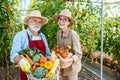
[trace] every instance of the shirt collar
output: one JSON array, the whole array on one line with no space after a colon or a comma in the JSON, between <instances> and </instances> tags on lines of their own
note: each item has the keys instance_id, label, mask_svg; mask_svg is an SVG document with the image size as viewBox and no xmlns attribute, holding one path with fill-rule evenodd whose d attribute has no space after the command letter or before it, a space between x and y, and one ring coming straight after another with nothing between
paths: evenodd
<instances>
[{"instance_id":1,"label":"shirt collar","mask_svg":"<svg viewBox=\"0 0 120 80\"><path fill-rule=\"evenodd\" d=\"M32 35L31 31L27 28L26 30L30 37L31 40L32 36Z\"/></svg>"},{"instance_id":2,"label":"shirt collar","mask_svg":"<svg viewBox=\"0 0 120 80\"><path fill-rule=\"evenodd\" d=\"M28 27L26 30L30 37L31 40L33 36L30 30L29 29ZM39 35L40 37L40 34Z\"/></svg>"},{"instance_id":3,"label":"shirt collar","mask_svg":"<svg viewBox=\"0 0 120 80\"><path fill-rule=\"evenodd\" d=\"M68 27L66 31L65 30L63 38L68 37L70 29L70 27ZM63 32L61 30L61 36Z\"/></svg>"}]
</instances>

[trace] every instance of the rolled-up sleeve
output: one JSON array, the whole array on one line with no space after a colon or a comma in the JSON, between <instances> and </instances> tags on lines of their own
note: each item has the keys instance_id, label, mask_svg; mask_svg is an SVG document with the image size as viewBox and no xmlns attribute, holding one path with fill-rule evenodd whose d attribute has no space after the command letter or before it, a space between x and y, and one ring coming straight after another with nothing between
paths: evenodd
<instances>
[{"instance_id":1,"label":"rolled-up sleeve","mask_svg":"<svg viewBox=\"0 0 120 80\"><path fill-rule=\"evenodd\" d=\"M73 50L75 54L74 56L71 57L75 60L73 61L76 61L81 58L82 54L80 42L80 39L76 32L74 32L74 34L72 36L73 46Z\"/></svg>"}]
</instances>

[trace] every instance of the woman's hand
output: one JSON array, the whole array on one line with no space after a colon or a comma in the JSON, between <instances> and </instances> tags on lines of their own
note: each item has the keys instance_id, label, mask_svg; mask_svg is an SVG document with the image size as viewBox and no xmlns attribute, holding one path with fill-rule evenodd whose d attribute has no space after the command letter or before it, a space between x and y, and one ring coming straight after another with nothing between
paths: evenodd
<instances>
[{"instance_id":1,"label":"woman's hand","mask_svg":"<svg viewBox=\"0 0 120 80\"><path fill-rule=\"evenodd\" d=\"M58 53L57 55L60 59L61 64L62 63L66 63L73 62L73 58L64 58L66 59L62 58Z\"/></svg>"},{"instance_id":2,"label":"woman's hand","mask_svg":"<svg viewBox=\"0 0 120 80\"><path fill-rule=\"evenodd\" d=\"M68 60L69 62L73 62L74 61L73 58L69 58Z\"/></svg>"}]
</instances>

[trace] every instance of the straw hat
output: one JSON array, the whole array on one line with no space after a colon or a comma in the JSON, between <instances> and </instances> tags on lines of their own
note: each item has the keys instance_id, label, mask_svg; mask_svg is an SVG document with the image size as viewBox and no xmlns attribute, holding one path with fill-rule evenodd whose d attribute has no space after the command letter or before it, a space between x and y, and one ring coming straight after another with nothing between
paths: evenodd
<instances>
[{"instance_id":1,"label":"straw hat","mask_svg":"<svg viewBox=\"0 0 120 80\"><path fill-rule=\"evenodd\" d=\"M48 19L47 18L42 16L39 10L33 10L32 12L23 19L24 24L28 24L27 23L30 18L32 18L36 17L42 19L42 25L46 24L48 21Z\"/></svg>"},{"instance_id":2,"label":"straw hat","mask_svg":"<svg viewBox=\"0 0 120 80\"><path fill-rule=\"evenodd\" d=\"M67 9L65 9L61 11L60 14L56 14L52 17L57 20L58 20L60 16L64 16L70 19L72 25L73 23L74 25L75 21L72 17L72 16L71 12Z\"/></svg>"}]
</instances>

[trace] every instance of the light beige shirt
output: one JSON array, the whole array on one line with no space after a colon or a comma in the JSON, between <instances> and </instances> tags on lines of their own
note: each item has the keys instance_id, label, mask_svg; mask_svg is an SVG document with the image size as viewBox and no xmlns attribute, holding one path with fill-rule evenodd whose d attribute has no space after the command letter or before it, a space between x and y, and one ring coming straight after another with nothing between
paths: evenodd
<instances>
[{"instance_id":1,"label":"light beige shirt","mask_svg":"<svg viewBox=\"0 0 120 80\"><path fill-rule=\"evenodd\" d=\"M72 47L73 52L74 50L74 55L72 57L74 61L72 65L70 67L63 69L64 70L60 73L65 76L66 74L66 76L69 75L69 76L78 74L78 73L81 69L81 63L82 53L80 45L80 39L77 33L73 30L69 28L68 28L66 32L65 31L64 35L61 34L63 34L62 30L59 30L57 34L57 42L58 46L63 47L69 45L73 46Z\"/></svg>"},{"instance_id":2,"label":"light beige shirt","mask_svg":"<svg viewBox=\"0 0 120 80\"><path fill-rule=\"evenodd\" d=\"M62 30L59 30L57 34L57 44L61 47L68 46L66 45L71 45L72 47L73 52L74 50L75 55L80 56L82 55L82 53L80 45L80 39L77 33L73 30L69 28L68 28L64 34L64 36L61 35L63 34ZM73 58L75 62L77 59L74 59L75 58L77 57L75 56L73 56Z\"/></svg>"}]
</instances>

